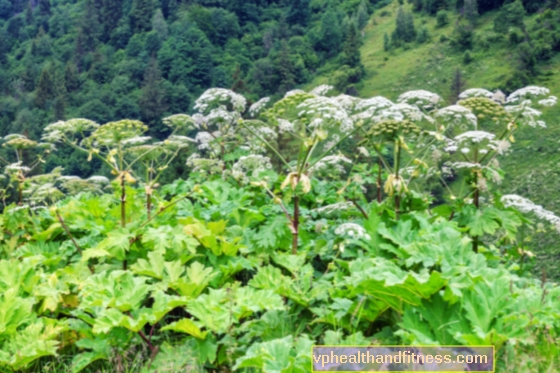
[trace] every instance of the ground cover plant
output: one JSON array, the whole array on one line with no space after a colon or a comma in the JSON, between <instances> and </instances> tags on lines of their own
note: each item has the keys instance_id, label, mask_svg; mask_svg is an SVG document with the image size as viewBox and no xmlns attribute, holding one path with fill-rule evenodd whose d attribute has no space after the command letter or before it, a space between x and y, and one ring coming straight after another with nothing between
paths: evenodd
<instances>
[{"instance_id":1,"label":"ground cover plant","mask_svg":"<svg viewBox=\"0 0 560 373\"><path fill-rule=\"evenodd\" d=\"M463 91L455 105L445 106L441 97L428 91L406 91L394 102L379 96L363 99L345 95L329 95L331 86L320 86L309 92L291 91L274 104L266 97L249 106L243 95L221 88L209 89L196 102L194 115L177 114L164 118L170 134L164 141L150 138L143 123L132 119L100 124L87 119L62 120L46 127L40 143L15 134L3 138L8 154L2 188L0 283L0 370L8 372L162 372L166 371L233 372L309 372L312 344L345 345L396 344L495 345L498 359L497 371L554 372L559 368L560 288L544 276L536 279L529 272L536 259L524 245L536 224L560 229L560 218L527 199L499 188L505 176L498 163L515 143L516 130L525 127L546 128L539 108L557 104L546 88L528 86L503 98L482 88ZM48 174L33 173L46 154L71 146L87 162L97 160L106 166L114 180L98 175L87 179L65 175L61 167ZM161 184L171 162L183 161L191 170L189 178Z\"/></svg>"}]
</instances>

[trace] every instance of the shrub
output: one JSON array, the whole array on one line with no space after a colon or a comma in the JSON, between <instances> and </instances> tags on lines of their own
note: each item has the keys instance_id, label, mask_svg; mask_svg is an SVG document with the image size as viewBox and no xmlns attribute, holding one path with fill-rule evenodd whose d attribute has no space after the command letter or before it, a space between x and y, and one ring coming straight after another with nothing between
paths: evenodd
<instances>
[{"instance_id":1,"label":"shrub","mask_svg":"<svg viewBox=\"0 0 560 373\"><path fill-rule=\"evenodd\" d=\"M437 27L440 28L446 26L449 22L448 15L446 11L444 10L440 10L439 12L438 10L436 17L437 23Z\"/></svg>"}]
</instances>

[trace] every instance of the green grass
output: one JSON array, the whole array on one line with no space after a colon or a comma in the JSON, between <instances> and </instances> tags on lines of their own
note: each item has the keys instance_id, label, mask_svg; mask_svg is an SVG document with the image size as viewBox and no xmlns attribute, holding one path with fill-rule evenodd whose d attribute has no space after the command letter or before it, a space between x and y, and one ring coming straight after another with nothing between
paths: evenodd
<instances>
[{"instance_id":1,"label":"green grass","mask_svg":"<svg viewBox=\"0 0 560 373\"><path fill-rule=\"evenodd\" d=\"M386 52L383 46L383 37L385 33L390 36L395 27L395 18L399 4L395 1L386 7L375 12L365 30L361 53L367 76L356 86L361 97L383 96L395 100L400 94L413 89L423 89L435 92L448 99L450 95L450 86L455 70L460 69L466 82L466 88L482 87L493 90L501 86L514 71L514 49L505 41L491 45L486 49L482 48L480 40L492 30L496 12L490 12L478 18L475 32L474 46L471 52L474 61L467 65L463 64L463 52L455 50L446 42L440 42L441 35L451 39L457 16L450 13L450 23L442 28L436 28L436 18L414 12L416 28L422 25L428 28L432 40L424 44L411 43L407 48L399 48ZM545 109L542 118L549 128L521 128L516 135L511 154L500 159L502 167L506 173L503 188L505 193L518 194L527 198L560 216L560 106ZM544 268L549 278L560 280L559 264L560 260L560 233L545 224L542 231L535 231L532 241L524 244L537 255L535 272L540 273ZM549 61L539 65L540 74L534 78L533 85L545 86L551 90L551 94L560 98L560 53ZM323 84L332 84L335 71L331 70L313 79L308 88ZM529 30L536 20L535 16L526 18L526 24ZM381 11L389 11L389 15L381 17ZM411 9L411 4L404 4L407 10Z\"/></svg>"}]
</instances>

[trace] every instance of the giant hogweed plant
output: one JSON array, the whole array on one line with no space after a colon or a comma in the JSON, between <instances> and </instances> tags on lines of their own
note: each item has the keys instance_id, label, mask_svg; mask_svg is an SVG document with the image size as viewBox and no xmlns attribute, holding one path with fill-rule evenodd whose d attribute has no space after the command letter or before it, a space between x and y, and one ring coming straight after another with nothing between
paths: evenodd
<instances>
[{"instance_id":1,"label":"giant hogweed plant","mask_svg":"<svg viewBox=\"0 0 560 373\"><path fill-rule=\"evenodd\" d=\"M292 92L268 110L261 110L267 100L259 101L245 114L243 100L235 93L220 89L207 92L197 103L198 114L171 116L165 122L178 128L211 132L210 137L170 138L167 143L146 144L141 123L123 125L125 136L103 146L107 138L97 125L83 120L61 122L45 131L48 139L61 140L111 164L117 180L117 193L126 193L125 230L122 225L122 198L87 190L57 202L56 209L40 210L35 217L20 209L2 216L1 302L0 363L12 370L32 370L51 362L48 356L71 356L70 371L97 371L113 361L112 371L122 371L135 348L146 372L187 369L218 371L307 372L310 364L310 344L495 344L499 355L498 369L506 369L511 359L528 362L522 370L554 371L557 364L559 286L518 275L511 263L496 255L491 246L477 254L471 247L472 237L488 226L514 231L513 207L553 222L555 215L517 196L506 196L493 202L502 215L490 215L480 203L482 218L471 220L461 216L475 202L464 199L450 222L449 215L416 200L413 192L421 193L421 176L438 173L433 153L451 147L469 123L484 123L474 107L461 106L462 115L443 116L436 95L423 91L406 93L394 103L381 97L363 100L346 96L326 97L327 86L311 92ZM173 141L196 144L201 155L188 159L204 176L155 188L169 158L182 155ZM384 178L386 200L368 199L370 184L381 186L380 178ZM142 200L147 185L161 209L150 215L149 200ZM358 158L346 152L350 140L364 141ZM295 255L293 225L296 205L300 214ZM374 154L381 166L370 171L369 154ZM122 187L123 183L141 180L144 188ZM215 119L226 114L232 121ZM361 193L359 204L350 201Z\"/></svg>"}]
</instances>

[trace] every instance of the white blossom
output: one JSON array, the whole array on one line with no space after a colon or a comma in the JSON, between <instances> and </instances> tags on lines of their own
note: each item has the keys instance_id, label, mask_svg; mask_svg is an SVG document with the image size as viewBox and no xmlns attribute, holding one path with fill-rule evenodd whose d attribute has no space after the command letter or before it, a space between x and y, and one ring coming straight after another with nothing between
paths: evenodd
<instances>
[{"instance_id":1,"label":"white blossom","mask_svg":"<svg viewBox=\"0 0 560 373\"><path fill-rule=\"evenodd\" d=\"M270 162L270 158L261 155L253 154L252 155L244 156L240 157L238 161L233 165L232 170L232 176L236 179L241 180L247 182L250 177L257 177L259 172L267 170L272 169L272 165Z\"/></svg>"},{"instance_id":2,"label":"white blossom","mask_svg":"<svg viewBox=\"0 0 560 373\"><path fill-rule=\"evenodd\" d=\"M250 117L254 117L262 111L262 110L270 100L270 98L268 97L264 97L256 102L250 106L249 111Z\"/></svg>"},{"instance_id":3,"label":"white blossom","mask_svg":"<svg viewBox=\"0 0 560 373\"><path fill-rule=\"evenodd\" d=\"M330 155L332 156L327 156L323 158L314 165L309 169L310 172L321 171L325 171L327 172L334 171L338 173L342 173L346 171L345 170L343 164L351 164L352 162L351 160L341 155Z\"/></svg>"},{"instance_id":4,"label":"white blossom","mask_svg":"<svg viewBox=\"0 0 560 373\"><path fill-rule=\"evenodd\" d=\"M139 136L135 137L128 139L122 141L122 145L131 145L131 146L144 144L145 143L151 139L151 137L149 136Z\"/></svg>"},{"instance_id":5,"label":"white blossom","mask_svg":"<svg viewBox=\"0 0 560 373\"><path fill-rule=\"evenodd\" d=\"M333 89L333 86L327 85L323 84L325 85L320 85L313 89L310 93L314 95L320 96L324 96L327 93Z\"/></svg>"},{"instance_id":6,"label":"white blossom","mask_svg":"<svg viewBox=\"0 0 560 373\"><path fill-rule=\"evenodd\" d=\"M434 115L437 118L441 118L444 122L452 125L452 127L459 126L466 128L465 124L469 125L476 129L477 127L477 119L475 115L467 108L463 106L459 105L452 105L447 107L437 110Z\"/></svg>"},{"instance_id":7,"label":"white blossom","mask_svg":"<svg viewBox=\"0 0 560 373\"><path fill-rule=\"evenodd\" d=\"M556 96L549 96L548 98L540 100L538 102L540 105L549 107L554 106L557 104L557 100L558 100Z\"/></svg>"},{"instance_id":8,"label":"white blossom","mask_svg":"<svg viewBox=\"0 0 560 373\"><path fill-rule=\"evenodd\" d=\"M549 89L544 87L532 86L528 86L515 91L509 95L506 101L508 103L516 103L528 99L540 96L548 95L550 93Z\"/></svg>"},{"instance_id":9,"label":"white blossom","mask_svg":"<svg viewBox=\"0 0 560 373\"><path fill-rule=\"evenodd\" d=\"M346 236L355 239L361 239L370 240L371 238L370 236L363 227L357 224L353 223L343 223L335 229L335 234L342 236Z\"/></svg>"},{"instance_id":10,"label":"white blossom","mask_svg":"<svg viewBox=\"0 0 560 373\"><path fill-rule=\"evenodd\" d=\"M493 97L493 93L485 89L479 88L471 88L473 89L468 89L463 92L459 95L459 99L464 99L474 97L484 97L489 98Z\"/></svg>"},{"instance_id":11,"label":"white blossom","mask_svg":"<svg viewBox=\"0 0 560 373\"><path fill-rule=\"evenodd\" d=\"M455 140L459 142L463 142L464 140L468 140L472 142L473 143L480 143L485 140L494 140L495 136L494 134L484 131L468 131L455 137Z\"/></svg>"},{"instance_id":12,"label":"white blossom","mask_svg":"<svg viewBox=\"0 0 560 373\"><path fill-rule=\"evenodd\" d=\"M94 176L89 177L87 180L94 183L101 184L105 184L109 183L109 179L103 176L94 175Z\"/></svg>"},{"instance_id":13,"label":"white blossom","mask_svg":"<svg viewBox=\"0 0 560 373\"><path fill-rule=\"evenodd\" d=\"M299 117L306 117L311 120L309 127L312 129L322 128L320 129L328 129L332 127L338 127L339 130L344 133L348 133L352 131L354 127L353 120L349 117L347 112L341 104L334 99L320 96L319 97L311 98L306 100L296 107L301 110L298 114Z\"/></svg>"},{"instance_id":14,"label":"white blossom","mask_svg":"<svg viewBox=\"0 0 560 373\"><path fill-rule=\"evenodd\" d=\"M511 194L502 196L501 200L505 207L513 207L521 212L526 213L533 213L539 218L547 221L552 224L557 226L560 222L560 217L556 216L554 213L543 208L542 206L534 204L532 201L523 197L516 195Z\"/></svg>"},{"instance_id":15,"label":"white blossom","mask_svg":"<svg viewBox=\"0 0 560 373\"><path fill-rule=\"evenodd\" d=\"M280 133L291 132L295 131L294 130L294 124L287 120L280 118L278 120L278 128Z\"/></svg>"},{"instance_id":16,"label":"white blossom","mask_svg":"<svg viewBox=\"0 0 560 373\"><path fill-rule=\"evenodd\" d=\"M440 96L434 93L424 90L416 90L407 92L399 96L397 100L398 103L405 103L417 106L426 109L430 109L435 107L443 100Z\"/></svg>"},{"instance_id":17,"label":"white blossom","mask_svg":"<svg viewBox=\"0 0 560 373\"><path fill-rule=\"evenodd\" d=\"M335 212L348 210L354 207L352 202L339 202L341 203L337 203L325 206L311 210L315 212L322 214L330 214Z\"/></svg>"},{"instance_id":18,"label":"white blossom","mask_svg":"<svg viewBox=\"0 0 560 373\"><path fill-rule=\"evenodd\" d=\"M523 124L526 124L532 127L538 127L546 128L545 122L541 120L536 119L541 116L541 112L535 109L530 107L531 101L525 99L520 105L510 106L506 106L504 107L506 111L517 116L517 121Z\"/></svg>"},{"instance_id":19,"label":"white blossom","mask_svg":"<svg viewBox=\"0 0 560 373\"><path fill-rule=\"evenodd\" d=\"M246 99L241 95L230 90L222 88L211 88L206 91L196 100L194 108L201 113L205 112L209 108L214 105L218 105L220 104L227 103L231 104L234 110L238 112L244 112L246 105Z\"/></svg>"}]
</instances>

